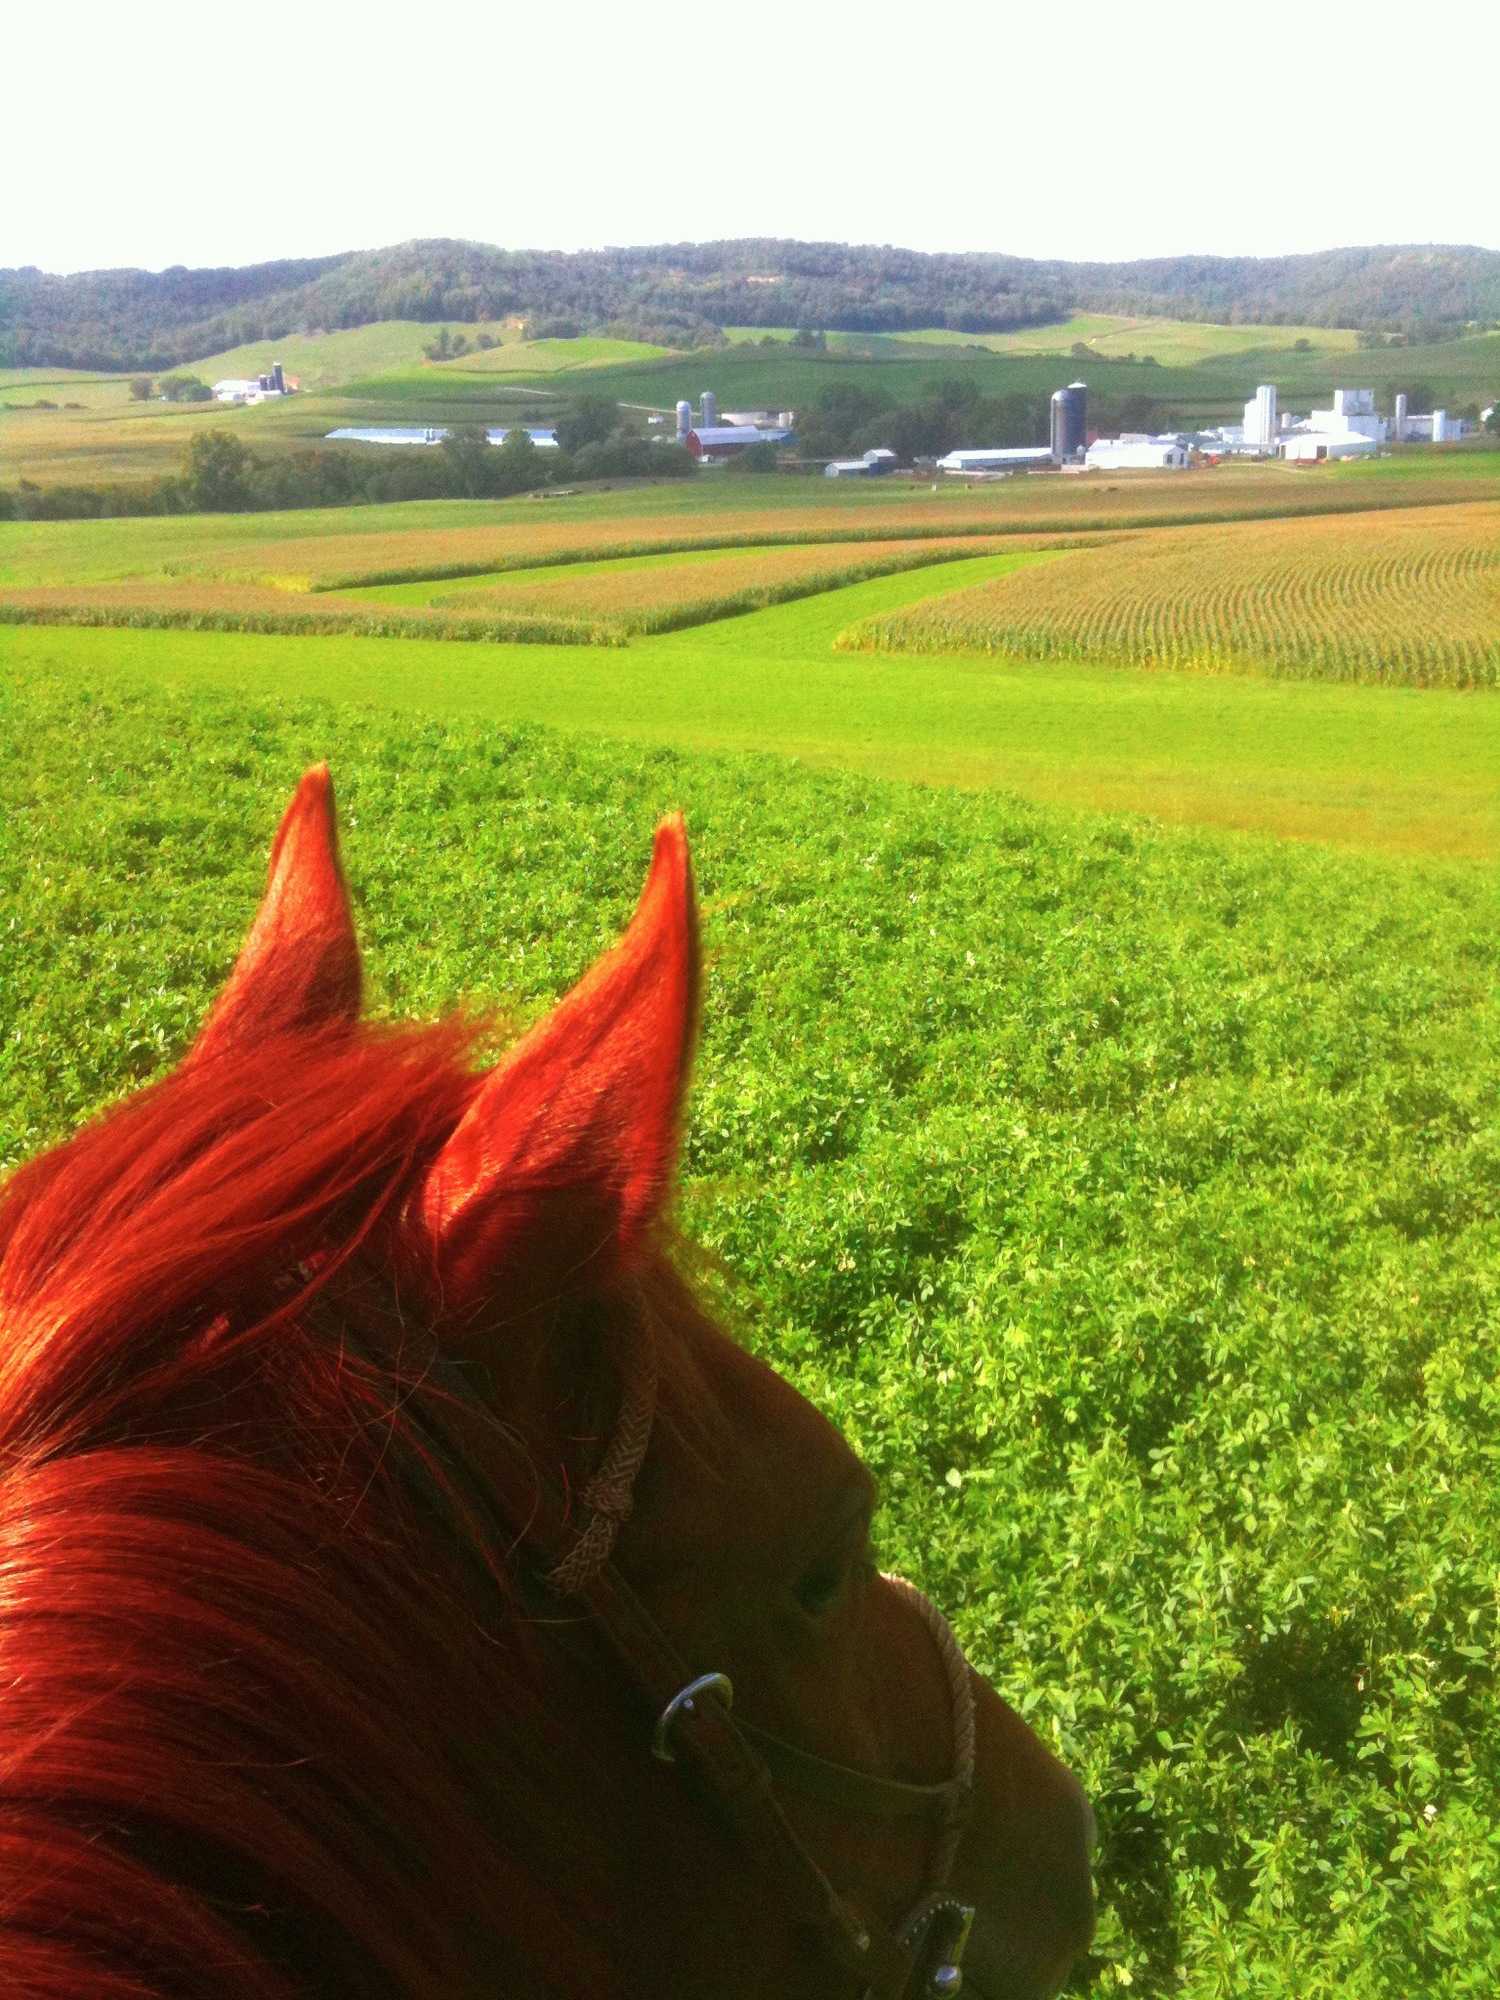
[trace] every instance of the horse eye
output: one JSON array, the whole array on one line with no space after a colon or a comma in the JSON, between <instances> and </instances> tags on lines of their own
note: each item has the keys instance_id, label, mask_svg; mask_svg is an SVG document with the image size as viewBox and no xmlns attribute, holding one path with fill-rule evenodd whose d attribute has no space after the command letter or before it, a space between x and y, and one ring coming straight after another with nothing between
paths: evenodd
<instances>
[{"instance_id":1,"label":"horse eye","mask_svg":"<svg viewBox=\"0 0 1500 2000\"><path fill-rule=\"evenodd\" d=\"M792 1594L803 1611L810 1617L821 1618L834 1608L843 1593L848 1573L847 1565L825 1559L806 1572L793 1588Z\"/></svg>"}]
</instances>

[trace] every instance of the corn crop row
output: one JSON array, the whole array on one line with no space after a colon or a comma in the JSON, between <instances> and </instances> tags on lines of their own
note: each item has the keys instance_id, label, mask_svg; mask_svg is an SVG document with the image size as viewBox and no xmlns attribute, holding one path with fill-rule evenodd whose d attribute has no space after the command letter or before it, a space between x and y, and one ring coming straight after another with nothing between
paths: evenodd
<instances>
[{"instance_id":1,"label":"corn crop row","mask_svg":"<svg viewBox=\"0 0 1500 2000\"><path fill-rule=\"evenodd\" d=\"M610 621L528 617L481 617L427 616L397 611L298 613L159 605L92 603L33 603L0 599L0 625L40 625L246 633L297 636L357 635L367 637L521 644L618 646L627 643L623 631Z\"/></svg>"},{"instance_id":2,"label":"corn crop row","mask_svg":"<svg viewBox=\"0 0 1500 2000\"><path fill-rule=\"evenodd\" d=\"M973 652L1039 661L1116 661L1163 668L1256 669L1276 675L1463 687L1500 685L1500 509L1489 503L1414 514L1256 524L1137 537L1036 567L847 628L837 642L842 649L923 653Z\"/></svg>"}]
</instances>

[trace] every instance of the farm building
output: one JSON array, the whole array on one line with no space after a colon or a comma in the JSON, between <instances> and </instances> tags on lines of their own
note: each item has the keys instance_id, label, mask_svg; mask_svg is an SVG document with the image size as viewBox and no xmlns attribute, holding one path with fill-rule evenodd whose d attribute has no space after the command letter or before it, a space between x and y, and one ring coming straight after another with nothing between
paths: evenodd
<instances>
[{"instance_id":1,"label":"farm building","mask_svg":"<svg viewBox=\"0 0 1500 2000\"><path fill-rule=\"evenodd\" d=\"M764 410L739 412L723 412L723 421L726 426L747 426L759 429L781 428L790 431L794 426L794 412L786 410L775 413Z\"/></svg>"},{"instance_id":2,"label":"farm building","mask_svg":"<svg viewBox=\"0 0 1500 2000\"><path fill-rule=\"evenodd\" d=\"M1281 457L1293 462L1312 462L1374 455L1387 434L1387 424L1375 413L1373 389L1335 389L1332 409L1314 410L1304 424L1282 433L1277 441Z\"/></svg>"},{"instance_id":3,"label":"farm building","mask_svg":"<svg viewBox=\"0 0 1500 2000\"><path fill-rule=\"evenodd\" d=\"M1450 415L1446 410L1436 409L1429 414L1409 415L1404 408L1406 398L1402 396L1397 399L1397 413L1395 435L1398 441L1427 441L1435 443L1455 442L1466 434L1467 426L1465 420Z\"/></svg>"},{"instance_id":4,"label":"farm building","mask_svg":"<svg viewBox=\"0 0 1500 2000\"><path fill-rule=\"evenodd\" d=\"M326 434L328 441L356 442L398 446L427 446L441 444L447 433L446 427L426 427L373 426L336 429ZM525 428L534 448L542 450L558 450L558 443L554 429L516 426L489 429L486 435L491 446L502 445L511 428Z\"/></svg>"},{"instance_id":5,"label":"farm building","mask_svg":"<svg viewBox=\"0 0 1500 2000\"><path fill-rule=\"evenodd\" d=\"M1184 469L1191 463L1188 445L1178 435L1152 436L1137 434L1124 434L1116 440L1099 440L1087 447L1084 460L1086 468L1096 470L1151 469Z\"/></svg>"},{"instance_id":6,"label":"farm building","mask_svg":"<svg viewBox=\"0 0 1500 2000\"><path fill-rule=\"evenodd\" d=\"M281 362L275 362L269 371L254 378L230 378L212 385L212 393L215 399L223 403L240 405L253 404L292 393L295 385L286 379Z\"/></svg>"},{"instance_id":7,"label":"farm building","mask_svg":"<svg viewBox=\"0 0 1500 2000\"><path fill-rule=\"evenodd\" d=\"M936 461L937 470L953 474L974 474L1018 471L1051 465L1054 461L1050 447L1021 447L1017 448L957 448Z\"/></svg>"},{"instance_id":8,"label":"farm building","mask_svg":"<svg viewBox=\"0 0 1500 2000\"><path fill-rule=\"evenodd\" d=\"M1375 441L1358 434L1333 434L1311 431L1289 433L1279 443L1280 456L1289 462L1305 463L1376 455L1378 447Z\"/></svg>"},{"instance_id":9,"label":"farm building","mask_svg":"<svg viewBox=\"0 0 1500 2000\"><path fill-rule=\"evenodd\" d=\"M832 460L824 466L825 476L839 478L880 476L893 470L897 463L897 454L888 448L875 448L866 452L858 459Z\"/></svg>"},{"instance_id":10,"label":"farm building","mask_svg":"<svg viewBox=\"0 0 1500 2000\"><path fill-rule=\"evenodd\" d=\"M689 430L682 441L693 455L701 461L709 463L733 458L752 446L766 443L782 445L792 442L792 431L778 427L764 429L752 426L702 425Z\"/></svg>"}]
</instances>

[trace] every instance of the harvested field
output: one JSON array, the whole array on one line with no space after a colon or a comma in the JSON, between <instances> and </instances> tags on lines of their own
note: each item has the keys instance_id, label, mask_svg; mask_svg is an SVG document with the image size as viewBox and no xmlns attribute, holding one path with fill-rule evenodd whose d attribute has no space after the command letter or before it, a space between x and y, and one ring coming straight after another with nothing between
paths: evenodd
<instances>
[{"instance_id":1,"label":"harvested field","mask_svg":"<svg viewBox=\"0 0 1500 2000\"><path fill-rule=\"evenodd\" d=\"M1500 681L1500 506L1482 503L1442 509L1177 530L1127 538L846 628L836 643L844 650L930 654L979 653L1042 661L1095 661L1214 670L1250 668L1277 675L1451 687L1491 686Z\"/></svg>"}]
</instances>

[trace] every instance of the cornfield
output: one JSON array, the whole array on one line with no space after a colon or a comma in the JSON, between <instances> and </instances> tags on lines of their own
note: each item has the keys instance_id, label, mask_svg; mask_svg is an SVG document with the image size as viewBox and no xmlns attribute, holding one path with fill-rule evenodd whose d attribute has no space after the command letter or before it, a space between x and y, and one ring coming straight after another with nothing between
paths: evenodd
<instances>
[{"instance_id":1,"label":"cornfield","mask_svg":"<svg viewBox=\"0 0 1500 2000\"><path fill-rule=\"evenodd\" d=\"M940 542L877 542L832 549L825 545L756 549L607 569L558 567L489 579L481 586L435 590L421 601L393 604L350 595L291 593L264 582L211 581L170 576L126 582L0 592L0 624L51 624L298 634L334 634L512 643L622 645L632 636L678 630L878 577L990 551L994 542L944 539Z\"/></svg>"},{"instance_id":2,"label":"cornfield","mask_svg":"<svg viewBox=\"0 0 1500 2000\"><path fill-rule=\"evenodd\" d=\"M625 633L644 634L675 630L883 576L993 551L992 541L945 540L937 544L870 543L839 550L822 545L751 550L717 556L604 569L535 571L432 597L434 610L602 621Z\"/></svg>"},{"instance_id":3,"label":"cornfield","mask_svg":"<svg viewBox=\"0 0 1500 2000\"><path fill-rule=\"evenodd\" d=\"M848 627L836 643L844 650L990 654L1037 661L1111 661L1143 666L1216 670L1252 669L1276 675L1453 687L1500 684L1500 506L1480 503L1447 508L1161 531L1119 540Z\"/></svg>"}]
</instances>

